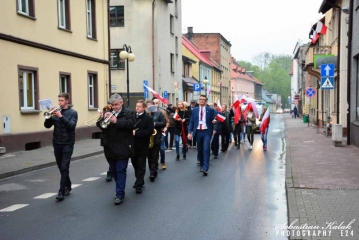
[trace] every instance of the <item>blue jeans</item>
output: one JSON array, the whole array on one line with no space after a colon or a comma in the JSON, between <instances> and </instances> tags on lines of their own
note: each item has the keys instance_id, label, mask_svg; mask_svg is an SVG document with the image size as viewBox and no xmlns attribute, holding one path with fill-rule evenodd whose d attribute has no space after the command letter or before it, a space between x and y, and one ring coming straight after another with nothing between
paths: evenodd
<instances>
[{"instance_id":1,"label":"blue jeans","mask_svg":"<svg viewBox=\"0 0 359 240\"><path fill-rule=\"evenodd\" d=\"M165 137L162 133L161 138L160 153L160 161L161 163L165 163L165 143L166 135Z\"/></svg>"},{"instance_id":2,"label":"blue jeans","mask_svg":"<svg viewBox=\"0 0 359 240\"><path fill-rule=\"evenodd\" d=\"M244 140L245 142L246 134L246 127L244 124L243 128L243 132L240 133L241 138L240 141Z\"/></svg>"},{"instance_id":3,"label":"blue jeans","mask_svg":"<svg viewBox=\"0 0 359 240\"><path fill-rule=\"evenodd\" d=\"M120 160L113 159L109 159L110 165L110 170L115 180L116 184L116 196L119 198L123 198L125 195L125 190L127 173L128 159Z\"/></svg>"},{"instance_id":4,"label":"blue jeans","mask_svg":"<svg viewBox=\"0 0 359 240\"><path fill-rule=\"evenodd\" d=\"M265 134L262 134L261 132L261 138L263 143L263 147L265 147L266 149L267 145L267 139L268 131L269 127L268 127L265 132Z\"/></svg>"},{"instance_id":5,"label":"blue jeans","mask_svg":"<svg viewBox=\"0 0 359 240\"><path fill-rule=\"evenodd\" d=\"M179 143L181 139L181 136L179 135L175 135L175 139L176 153L177 155L181 154L178 152L180 152L179 147L180 149L179 144L181 143ZM185 156L186 152L186 147L187 146L183 145L182 150L182 154L184 154Z\"/></svg>"},{"instance_id":6,"label":"blue jeans","mask_svg":"<svg viewBox=\"0 0 359 240\"><path fill-rule=\"evenodd\" d=\"M196 133L197 146L198 154L198 159L200 163L200 165L203 170L203 171L207 172L209 168L210 146L210 143L212 134L207 130L197 130Z\"/></svg>"}]
</instances>

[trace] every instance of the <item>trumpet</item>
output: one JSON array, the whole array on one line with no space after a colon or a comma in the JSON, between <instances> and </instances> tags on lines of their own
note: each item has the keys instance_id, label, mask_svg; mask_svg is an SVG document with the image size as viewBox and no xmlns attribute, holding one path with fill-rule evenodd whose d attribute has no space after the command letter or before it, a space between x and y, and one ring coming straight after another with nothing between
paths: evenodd
<instances>
[{"instance_id":1,"label":"trumpet","mask_svg":"<svg viewBox=\"0 0 359 240\"><path fill-rule=\"evenodd\" d=\"M85 122L86 125L90 127L91 126L95 124L102 119L102 117L101 112L99 116L96 116L92 118Z\"/></svg>"},{"instance_id":2,"label":"trumpet","mask_svg":"<svg viewBox=\"0 0 359 240\"><path fill-rule=\"evenodd\" d=\"M50 119L51 118L53 113L58 110L59 111L61 111L61 107L59 106L57 107L52 110L45 112L44 111L44 115L45 119Z\"/></svg>"},{"instance_id":3,"label":"trumpet","mask_svg":"<svg viewBox=\"0 0 359 240\"><path fill-rule=\"evenodd\" d=\"M112 111L110 115L100 123L101 128L107 128L110 123L110 119L114 116L116 112L114 111Z\"/></svg>"}]
</instances>

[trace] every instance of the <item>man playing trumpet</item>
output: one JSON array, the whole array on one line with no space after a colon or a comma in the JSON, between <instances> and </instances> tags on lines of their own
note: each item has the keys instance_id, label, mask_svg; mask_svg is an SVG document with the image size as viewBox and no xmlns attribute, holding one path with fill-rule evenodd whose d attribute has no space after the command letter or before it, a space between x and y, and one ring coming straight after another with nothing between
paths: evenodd
<instances>
[{"instance_id":1,"label":"man playing trumpet","mask_svg":"<svg viewBox=\"0 0 359 240\"><path fill-rule=\"evenodd\" d=\"M56 197L57 200L62 201L65 195L69 195L71 188L71 183L69 175L69 170L70 162L74 147L75 139L75 128L77 123L78 117L77 112L68 106L69 100L69 95L66 93L62 93L58 95L58 101L60 110L56 110L52 112L52 117L45 119L44 125L46 128L50 128L54 126L53 136L53 140L54 154L56 159L57 165L59 169L61 174L60 187L58 194Z\"/></svg>"}]
</instances>

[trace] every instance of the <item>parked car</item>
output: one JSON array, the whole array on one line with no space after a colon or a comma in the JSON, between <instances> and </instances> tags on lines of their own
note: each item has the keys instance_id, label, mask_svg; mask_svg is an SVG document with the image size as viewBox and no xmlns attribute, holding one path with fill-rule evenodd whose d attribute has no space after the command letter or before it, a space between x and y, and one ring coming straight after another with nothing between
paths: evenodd
<instances>
[{"instance_id":1,"label":"parked car","mask_svg":"<svg viewBox=\"0 0 359 240\"><path fill-rule=\"evenodd\" d=\"M283 114L283 109L282 108L278 108L276 112L276 114Z\"/></svg>"},{"instance_id":2,"label":"parked car","mask_svg":"<svg viewBox=\"0 0 359 240\"><path fill-rule=\"evenodd\" d=\"M284 111L284 113L290 113L290 109L289 108L285 108Z\"/></svg>"}]
</instances>

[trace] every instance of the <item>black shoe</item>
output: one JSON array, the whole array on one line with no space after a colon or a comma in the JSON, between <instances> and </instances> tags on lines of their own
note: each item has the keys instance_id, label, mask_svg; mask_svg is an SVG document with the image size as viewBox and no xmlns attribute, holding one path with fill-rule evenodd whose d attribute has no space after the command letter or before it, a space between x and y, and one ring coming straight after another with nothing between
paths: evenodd
<instances>
[{"instance_id":1,"label":"black shoe","mask_svg":"<svg viewBox=\"0 0 359 240\"><path fill-rule=\"evenodd\" d=\"M207 170L206 172L205 170L203 173L204 176L207 176L208 174Z\"/></svg>"},{"instance_id":2,"label":"black shoe","mask_svg":"<svg viewBox=\"0 0 359 240\"><path fill-rule=\"evenodd\" d=\"M65 187L65 190L64 195L67 196L69 195L72 189L71 187Z\"/></svg>"},{"instance_id":3,"label":"black shoe","mask_svg":"<svg viewBox=\"0 0 359 240\"><path fill-rule=\"evenodd\" d=\"M197 163L198 167L200 164L200 162L198 160Z\"/></svg>"},{"instance_id":4,"label":"black shoe","mask_svg":"<svg viewBox=\"0 0 359 240\"><path fill-rule=\"evenodd\" d=\"M58 194L56 197L57 200L60 201L64 200L64 195L60 190Z\"/></svg>"},{"instance_id":5,"label":"black shoe","mask_svg":"<svg viewBox=\"0 0 359 240\"><path fill-rule=\"evenodd\" d=\"M219 151L224 152L226 151L222 149Z\"/></svg>"},{"instance_id":6,"label":"black shoe","mask_svg":"<svg viewBox=\"0 0 359 240\"><path fill-rule=\"evenodd\" d=\"M200 172L203 172L203 168L202 169L201 167Z\"/></svg>"},{"instance_id":7,"label":"black shoe","mask_svg":"<svg viewBox=\"0 0 359 240\"><path fill-rule=\"evenodd\" d=\"M121 197L123 198L115 197L114 202L115 205L121 205L123 203L123 199L125 198Z\"/></svg>"},{"instance_id":8,"label":"black shoe","mask_svg":"<svg viewBox=\"0 0 359 240\"><path fill-rule=\"evenodd\" d=\"M183 155L183 159L186 160L186 155Z\"/></svg>"},{"instance_id":9,"label":"black shoe","mask_svg":"<svg viewBox=\"0 0 359 240\"><path fill-rule=\"evenodd\" d=\"M141 187L137 187L136 190L136 194L141 194L142 192L142 188Z\"/></svg>"},{"instance_id":10,"label":"black shoe","mask_svg":"<svg viewBox=\"0 0 359 240\"><path fill-rule=\"evenodd\" d=\"M239 146L238 144L237 149L240 149L240 145Z\"/></svg>"},{"instance_id":11,"label":"black shoe","mask_svg":"<svg viewBox=\"0 0 359 240\"><path fill-rule=\"evenodd\" d=\"M217 157L215 154L214 159L218 159L218 155Z\"/></svg>"},{"instance_id":12,"label":"black shoe","mask_svg":"<svg viewBox=\"0 0 359 240\"><path fill-rule=\"evenodd\" d=\"M149 177L151 182L154 182L156 177L152 175Z\"/></svg>"},{"instance_id":13,"label":"black shoe","mask_svg":"<svg viewBox=\"0 0 359 240\"><path fill-rule=\"evenodd\" d=\"M180 157L180 155L178 153L175 159L177 161L179 161Z\"/></svg>"},{"instance_id":14,"label":"black shoe","mask_svg":"<svg viewBox=\"0 0 359 240\"><path fill-rule=\"evenodd\" d=\"M108 172L107 173L106 182L108 182L112 181L112 174Z\"/></svg>"}]
</instances>

